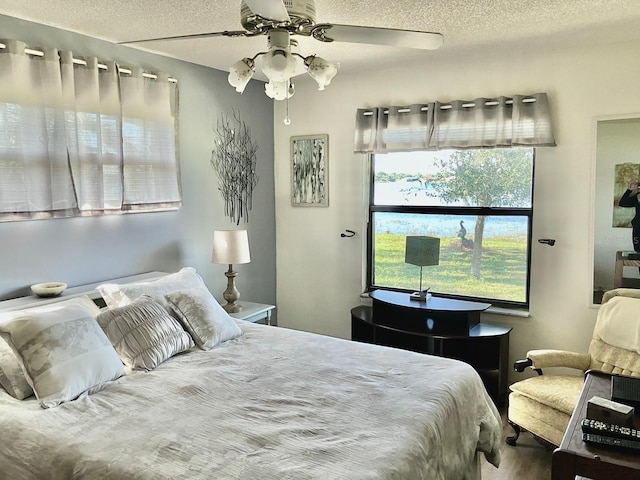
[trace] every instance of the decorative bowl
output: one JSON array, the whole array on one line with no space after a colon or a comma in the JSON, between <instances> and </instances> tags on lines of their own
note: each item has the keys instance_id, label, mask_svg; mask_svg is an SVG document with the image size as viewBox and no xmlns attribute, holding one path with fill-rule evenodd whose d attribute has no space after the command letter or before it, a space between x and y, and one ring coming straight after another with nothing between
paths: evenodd
<instances>
[{"instance_id":1,"label":"decorative bowl","mask_svg":"<svg viewBox=\"0 0 640 480\"><path fill-rule=\"evenodd\" d=\"M46 282L32 285L31 289L37 296L42 297L52 297L57 296L63 293L67 287L67 284L62 282Z\"/></svg>"}]
</instances>

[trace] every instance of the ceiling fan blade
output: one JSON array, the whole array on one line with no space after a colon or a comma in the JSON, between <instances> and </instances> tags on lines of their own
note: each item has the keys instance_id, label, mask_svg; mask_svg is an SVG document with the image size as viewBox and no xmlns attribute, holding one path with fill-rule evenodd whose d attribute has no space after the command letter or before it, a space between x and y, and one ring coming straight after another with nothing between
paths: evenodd
<instances>
[{"instance_id":1,"label":"ceiling fan blade","mask_svg":"<svg viewBox=\"0 0 640 480\"><path fill-rule=\"evenodd\" d=\"M165 37L150 38L117 42L119 44L133 44L149 42L160 41L195 39L212 37L219 36L227 36L231 37L244 36L252 36L252 33L245 31L223 31L219 32L212 32L197 34L182 35Z\"/></svg>"},{"instance_id":2,"label":"ceiling fan blade","mask_svg":"<svg viewBox=\"0 0 640 480\"><path fill-rule=\"evenodd\" d=\"M439 48L443 43L443 36L439 33L383 28L329 24L315 26L312 32L313 37L322 41L333 41L379 45L419 49L433 50Z\"/></svg>"},{"instance_id":3,"label":"ceiling fan blade","mask_svg":"<svg viewBox=\"0 0 640 480\"><path fill-rule=\"evenodd\" d=\"M242 0L253 13L266 19L284 22L290 21L290 17L284 4L283 0Z\"/></svg>"}]
</instances>

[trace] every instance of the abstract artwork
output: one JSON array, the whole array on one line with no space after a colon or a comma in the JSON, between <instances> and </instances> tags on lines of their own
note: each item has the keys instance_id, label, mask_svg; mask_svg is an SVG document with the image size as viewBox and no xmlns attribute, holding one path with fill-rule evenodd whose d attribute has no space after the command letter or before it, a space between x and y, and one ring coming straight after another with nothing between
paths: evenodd
<instances>
[{"instance_id":1,"label":"abstract artwork","mask_svg":"<svg viewBox=\"0 0 640 480\"><path fill-rule=\"evenodd\" d=\"M225 215L238 224L243 217L247 223L249 219L249 211L252 207L252 193L258 181L258 177L256 173L256 163L258 146L251 140L251 132L247 126L235 111L231 120L227 114L220 115L215 133L216 138L212 152L210 163L218 175L219 188L225 203Z\"/></svg>"},{"instance_id":2,"label":"abstract artwork","mask_svg":"<svg viewBox=\"0 0 640 480\"><path fill-rule=\"evenodd\" d=\"M293 206L309 206L328 207L328 135L323 135L296 136L291 138L291 164L292 194L291 198Z\"/></svg>"}]
</instances>

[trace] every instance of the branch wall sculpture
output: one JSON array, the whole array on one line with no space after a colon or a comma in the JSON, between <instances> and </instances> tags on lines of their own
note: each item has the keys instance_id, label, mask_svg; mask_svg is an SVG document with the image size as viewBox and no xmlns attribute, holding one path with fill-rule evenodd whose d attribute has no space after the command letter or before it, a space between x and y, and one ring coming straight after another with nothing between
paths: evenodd
<instances>
[{"instance_id":1,"label":"branch wall sculpture","mask_svg":"<svg viewBox=\"0 0 640 480\"><path fill-rule=\"evenodd\" d=\"M228 114L221 114L215 130L215 141L210 163L218 175L219 189L225 202L225 215L238 224L243 216L248 223L249 218L249 211L252 207L252 193L258 181L256 173L256 154L258 147L251 139L251 133L249 129L235 111L231 120Z\"/></svg>"}]
</instances>

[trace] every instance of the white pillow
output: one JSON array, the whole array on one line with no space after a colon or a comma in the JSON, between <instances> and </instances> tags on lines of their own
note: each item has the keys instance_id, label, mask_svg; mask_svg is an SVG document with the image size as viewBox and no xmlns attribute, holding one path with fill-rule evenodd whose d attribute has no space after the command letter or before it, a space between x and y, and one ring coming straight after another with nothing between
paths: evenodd
<instances>
[{"instance_id":1,"label":"white pillow","mask_svg":"<svg viewBox=\"0 0 640 480\"><path fill-rule=\"evenodd\" d=\"M103 310L97 317L98 322L115 348L125 365L133 370L151 370L172 356L182 352L194 346L193 340L177 321L168 313L164 307L150 297L145 295L128 305L108 310Z\"/></svg>"},{"instance_id":2,"label":"white pillow","mask_svg":"<svg viewBox=\"0 0 640 480\"><path fill-rule=\"evenodd\" d=\"M124 374L123 365L108 339L95 320L99 310L92 300L85 296L41 307L0 314L0 334L11 348L20 361L26 379L44 408L53 407L63 402L75 399L85 391L109 381L117 379Z\"/></svg>"},{"instance_id":3,"label":"white pillow","mask_svg":"<svg viewBox=\"0 0 640 480\"><path fill-rule=\"evenodd\" d=\"M209 349L220 343L242 335L242 331L234 320L220 305L207 288L203 287L174 291L165 295L178 318L200 348Z\"/></svg>"},{"instance_id":4,"label":"white pillow","mask_svg":"<svg viewBox=\"0 0 640 480\"><path fill-rule=\"evenodd\" d=\"M33 395L33 390L26 380L20 361L11 348L1 337L0 340L0 384L10 395L19 400L22 400Z\"/></svg>"},{"instance_id":5,"label":"white pillow","mask_svg":"<svg viewBox=\"0 0 640 480\"><path fill-rule=\"evenodd\" d=\"M166 308L167 304L164 295L169 292L177 290L205 286L204 282L193 267L185 267L179 271L156 280L148 282L142 282L126 284L103 284L97 287L109 308L121 307L129 304L144 295L148 295Z\"/></svg>"}]
</instances>

